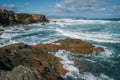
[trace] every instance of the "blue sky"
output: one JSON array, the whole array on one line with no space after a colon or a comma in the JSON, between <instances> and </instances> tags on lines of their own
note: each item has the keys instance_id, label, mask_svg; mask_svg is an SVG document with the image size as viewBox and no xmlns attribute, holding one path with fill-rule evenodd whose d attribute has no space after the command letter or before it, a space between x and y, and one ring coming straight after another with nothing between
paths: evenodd
<instances>
[{"instance_id":1,"label":"blue sky","mask_svg":"<svg viewBox=\"0 0 120 80\"><path fill-rule=\"evenodd\" d=\"M120 0L0 0L0 8L4 8L8 10L12 10L18 12L35 13L40 13L45 14L49 16L51 15L56 16L74 16L90 18L120 18Z\"/></svg>"}]
</instances>

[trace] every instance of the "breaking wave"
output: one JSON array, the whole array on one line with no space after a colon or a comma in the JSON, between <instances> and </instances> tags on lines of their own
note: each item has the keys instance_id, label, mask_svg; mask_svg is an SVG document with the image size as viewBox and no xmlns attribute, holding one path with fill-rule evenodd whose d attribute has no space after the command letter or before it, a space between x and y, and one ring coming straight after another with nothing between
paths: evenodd
<instances>
[{"instance_id":1,"label":"breaking wave","mask_svg":"<svg viewBox=\"0 0 120 80\"><path fill-rule=\"evenodd\" d=\"M119 34L113 34L99 33L86 33L76 32L72 32L60 29L61 28L56 28L56 30L57 32L63 34L61 35L67 36L72 38L76 38L80 39L93 41L98 42L112 43L120 43L120 39L118 37L118 39L113 37L118 36L120 36Z\"/></svg>"},{"instance_id":2,"label":"breaking wave","mask_svg":"<svg viewBox=\"0 0 120 80\"><path fill-rule=\"evenodd\" d=\"M65 76L64 77L65 80L69 80L70 77L70 80L82 80L80 79L85 80L115 80L113 79L102 73L101 73L98 75L93 74L89 72L86 72L80 73L78 68L75 66L74 61L70 59L70 58L73 56L69 54L71 53L63 50L59 50L59 51L55 53L51 53L58 57L62 59L61 62L63 64L63 68L64 68L70 72L67 72Z\"/></svg>"}]
</instances>

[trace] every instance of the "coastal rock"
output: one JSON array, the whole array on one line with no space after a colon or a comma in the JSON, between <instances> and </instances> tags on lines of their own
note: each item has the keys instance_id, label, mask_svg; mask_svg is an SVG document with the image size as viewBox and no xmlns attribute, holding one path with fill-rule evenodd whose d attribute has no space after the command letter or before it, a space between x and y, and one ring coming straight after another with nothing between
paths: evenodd
<instances>
[{"instance_id":1,"label":"coastal rock","mask_svg":"<svg viewBox=\"0 0 120 80\"><path fill-rule=\"evenodd\" d=\"M18 13L20 14L15 14L15 18L17 22L17 23L22 24L29 24L34 22L33 17L32 19L32 15L24 13Z\"/></svg>"},{"instance_id":2,"label":"coastal rock","mask_svg":"<svg viewBox=\"0 0 120 80\"><path fill-rule=\"evenodd\" d=\"M32 17L35 21L40 22L49 22L48 18L47 20L46 17L47 16L40 14L32 14Z\"/></svg>"},{"instance_id":3,"label":"coastal rock","mask_svg":"<svg viewBox=\"0 0 120 80\"><path fill-rule=\"evenodd\" d=\"M8 11L4 9L0 9L0 25L5 26L10 26L22 24L29 24L39 22L49 22L49 20L44 16L46 15L39 14L35 14L21 13L16 13L12 11Z\"/></svg>"},{"instance_id":4,"label":"coastal rock","mask_svg":"<svg viewBox=\"0 0 120 80\"><path fill-rule=\"evenodd\" d=\"M7 26L11 24L15 24L16 22L14 16L15 13L11 11L3 10L5 9L0 9L0 25Z\"/></svg>"},{"instance_id":5,"label":"coastal rock","mask_svg":"<svg viewBox=\"0 0 120 80\"><path fill-rule=\"evenodd\" d=\"M61 77L52 75L53 74L49 74L49 77L48 74L43 73L39 73L41 72L37 69L33 67L27 67L20 65L18 66L17 66L11 71L5 72L7 73L0 75L3 76L3 75L6 76L0 79L5 80L63 80Z\"/></svg>"},{"instance_id":6,"label":"coastal rock","mask_svg":"<svg viewBox=\"0 0 120 80\"><path fill-rule=\"evenodd\" d=\"M98 53L103 52L104 52L104 49L101 47L96 47L90 43L88 42L83 41L79 39L65 39L67 40L62 40L56 41L52 43L44 44L38 44L35 46L33 47L37 47L41 49L45 52L57 52L59 50L64 50L69 51L74 55L78 56L88 54L90 54L94 52Z\"/></svg>"},{"instance_id":7,"label":"coastal rock","mask_svg":"<svg viewBox=\"0 0 120 80\"><path fill-rule=\"evenodd\" d=\"M94 49L96 50L94 51L99 52L104 52L105 51L102 47L98 47Z\"/></svg>"},{"instance_id":8,"label":"coastal rock","mask_svg":"<svg viewBox=\"0 0 120 80\"><path fill-rule=\"evenodd\" d=\"M61 75L66 75L64 74L68 71L63 68L61 63L60 62L61 58L60 60L59 58L47 53L45 53L39 49L37 48L31 47L33 46L26 45L22 43L16 43L18 44L14 44L0 48L0 70L7 71L8 71L10 72L6 74L5 80L16 80L16 78L20 78L19 80L35 80L32 78L35 76L33 76L37 71L37 75L35 75L37 77L40 77L41 79L42 80L62 80ZM32 73L27 73L27 72L25 73L26 70L30 71ZM29 77L26 79L22 78L24 77ZM16 75L16 74L16 73L21 75L22 76ZM21 65L23 66L21 67L22 66L18 67L17 66ZM39 80L39 78L38 79L34 79L36 80ZM1 79L1 75L0 77ZM3 78L2 80L4 80ZM35 69L32 69L33 68ZM2 71L1 72L2 74ZM29 76L30 75L32 76ZM12 77L13 76L15 77Z\"/></svg>"},{"instance_id":9,"label":"coastal rock","mask_svg":"<svg viewBox=\"0 0 120 80\"><path fill-rule=\"evenodd\" d=\"M0 32L5 31L2 29L0 29Z\"/></svg>"},{"instance_id":10,"label":"coastal rock","mask_svg":"<svg viewBox=\"0 0 120 80\"><path fill-rule=\"evenodd\" d=\"M64 76L68 71L64 69L62 64L60 63L61 59L51 54L47 54L50 52L56 52L59 50L64 50L69 51L74 55L79 55L90 54L96 51L96 52L100 52L104 51L104 49L100 47L97 48L90 43L82 41L83 40L75 39L64 39L66 40L62 40L56 41L52 43L45 44L31 45L27 45L22 43L18 43L10 45L0 48L0 80L62 80L64 79L60 76ZM77 65L81 64L81 61L77 60L74 61L75 65ZM80 72L81 72L87 69L88 68L80 68Z\"/></svg>"}]
</instances>

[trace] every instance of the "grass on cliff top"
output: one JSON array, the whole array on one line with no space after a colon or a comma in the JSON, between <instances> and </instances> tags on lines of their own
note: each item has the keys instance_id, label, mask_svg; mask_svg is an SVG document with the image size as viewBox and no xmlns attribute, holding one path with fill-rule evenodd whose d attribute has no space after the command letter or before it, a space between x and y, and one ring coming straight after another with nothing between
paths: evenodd
<instances>
[{"instance_id":1,"label":"grass on cliff top","mask_svg":"<svg viewBox=\"0 0 120 80\"><path fill-rule=\"evenodd\" d=\"M29 14L23 13L18 13L17 15L20 20L24 20L28 18L33 17Z\"/></svg>"}]
</instances>

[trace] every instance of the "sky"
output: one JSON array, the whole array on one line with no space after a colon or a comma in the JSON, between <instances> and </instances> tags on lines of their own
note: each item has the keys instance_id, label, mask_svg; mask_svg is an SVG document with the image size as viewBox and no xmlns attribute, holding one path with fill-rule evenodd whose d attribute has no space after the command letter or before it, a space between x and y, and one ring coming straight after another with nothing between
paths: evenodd
<instances>
[{"instance_id":1,"label":"sky","mask_svg":"<svg viewBox=\"0 0 120 80\"><path fill-rule=\"evenodd\" d=\"M0 8L2 8L13 11L17 12L28 13L35 13L40 14L40 13L44 14L48 16L72 16L77 17L94 18L120 18L120 0L0 0Z\"/></svg>"}]
</instances>

